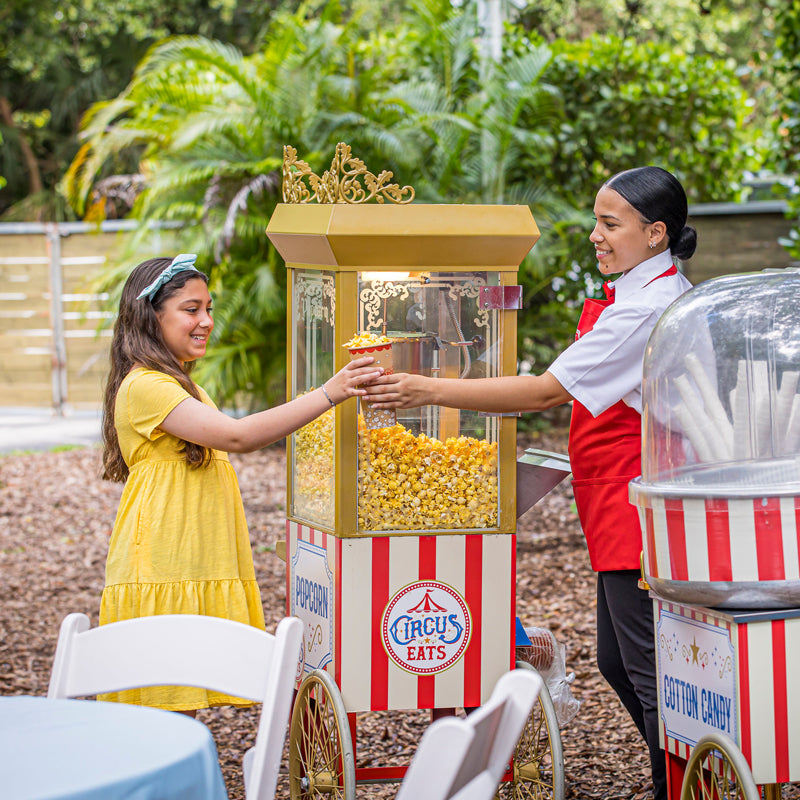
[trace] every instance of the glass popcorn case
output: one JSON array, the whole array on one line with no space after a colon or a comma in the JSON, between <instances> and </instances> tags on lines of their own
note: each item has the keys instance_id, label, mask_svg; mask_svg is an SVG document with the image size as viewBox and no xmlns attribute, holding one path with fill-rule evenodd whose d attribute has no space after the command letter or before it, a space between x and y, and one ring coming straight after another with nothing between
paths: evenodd
<instances>
[{"instance_id":1,"label":"glass popcorn case","mask_svg":"<svg viewBox=\"0 0 800 800\"><path fill-rule=\"evenodd\" d=\"M388 371L408 371L435 377L464 379L516 374L516 313L521 301L521 288L516 283L516 266L538 237L528 207L332 205L311 207L279 205L270 224L270 237L287 260L289 303L289 397L297 397L320 386L350 359L371 354ZM346 537L381 533L515 530L514 495L516 471L515 418L431 406L395 412L378 412L361 400L351 399L329 411L294 435L289 450L289 508L292 518ZM314 257L327 263L313 263L308 252L309 241L324 240L327 246ZM305 234L282 232L297 225L302 215Z\"/></svg>"},{"instance_id":2,"label":"glass popcorn case","mask_svg":"<svg viewBox=\"0 0 800 800\"><path fill-rule=\"evenodd\" d=\"M676 601L726 608L780 608L800 605L800 564L797 541L800 498L800 271L788 269L726 276L702 283L674 302L659 321L649 341L644 361L642 477L631 483L631 499L639 508L642 523L645 579L658 595Z\"/></svg>"}]
</instances>

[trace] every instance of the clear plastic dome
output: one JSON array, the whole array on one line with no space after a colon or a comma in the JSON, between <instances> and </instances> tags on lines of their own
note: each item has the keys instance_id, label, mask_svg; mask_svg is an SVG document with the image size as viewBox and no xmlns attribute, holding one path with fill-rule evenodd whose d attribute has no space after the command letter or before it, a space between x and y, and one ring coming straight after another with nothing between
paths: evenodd
<instances>
[{"instance_id":1,"label":"clear plastic dome","mask_svg":"<svg viewBox=\"0 0 800 800\"><path fill-rule=\"evenodd\" d=\"M662 316L649 339L644 361L642 478L639 486L654 488L665 494L723 496L800 495L800 269L787 269L726 276L706 281L677 299Z\"/></svg>"}]
</instances>

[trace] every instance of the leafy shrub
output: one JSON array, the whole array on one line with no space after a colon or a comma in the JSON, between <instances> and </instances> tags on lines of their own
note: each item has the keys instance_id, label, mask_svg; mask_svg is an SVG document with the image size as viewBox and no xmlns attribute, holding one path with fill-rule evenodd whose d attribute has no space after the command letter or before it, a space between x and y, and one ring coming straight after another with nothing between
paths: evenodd
<instances>
[{"instance_id":1,"label":"leafy shrub","mask_svg":"<svg viewBox=\"0 0 800 800\"><path fill-rule=\"evenodd\" d=\"M528 153L522 171L537 176L577 209L574 220L544 228L542 238L522 267L521 278L527 287L538 287L526 293L526 310L520 315L519 350L521 359L539 373L572 339L578 307L587 296L597 296L602 282L588 237L593 224L591 213L596 191L608 177L623 169L649 164L660 166L675 174L686 189L690 203L736 200L744 172L761 162L759 132L748 127L751 104L733 68L708 57L687 57L656 43L638 44L631 40L594 36L576 44L558 40L550 44L553 57L543 79L556 87L562 100L561 114L552 133L552 147ZM521 37L515 45L516 49L531 46Z\"/></svg>"}]
</instances>

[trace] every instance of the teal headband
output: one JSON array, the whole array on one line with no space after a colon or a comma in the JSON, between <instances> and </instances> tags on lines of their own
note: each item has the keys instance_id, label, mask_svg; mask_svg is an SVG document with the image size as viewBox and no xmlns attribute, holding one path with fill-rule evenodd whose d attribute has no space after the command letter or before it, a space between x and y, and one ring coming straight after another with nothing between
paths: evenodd
<instances>
[{"instance_id":1,"label":"teal headband","mask_svg":"<svg viewBox=\"0 0 800 800\"><path fill-rule=\"evenodd\" d=\"M194 265L197 257L196 254L179 254L173 260L170 265L165 268L156 279L156 280L146 287L136 298L139 299L146 297L151 301L160 288L172 279L175 274L184 271L197 271Z\"/></svg>"}]
</instances>

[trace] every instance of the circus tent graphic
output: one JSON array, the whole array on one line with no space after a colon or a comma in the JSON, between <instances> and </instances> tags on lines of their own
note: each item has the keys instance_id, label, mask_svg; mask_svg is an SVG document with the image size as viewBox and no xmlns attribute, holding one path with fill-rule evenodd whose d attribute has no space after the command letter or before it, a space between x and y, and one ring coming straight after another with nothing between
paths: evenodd
<instances>
[{"instance_id":1,"label":"circus tent graphic","mask_svg":"<svg viewBox=\"0 0 800 800\"><path fill-rule=\"evenodd\" d=\"M434 675L452 666L462 657L469 642L472 629L471 613L462 596L452 587L441 582L428 580L416 582L405 586L390 599L382 615L381 628L383 644L387 654L397 666L408 672L419 675Z\"/></svg>"},{"instance_id":2,"label":"circus tent graphic","mask_svg":"<svg viewBox=\"0 0 800 800\"><path fill-rule=\"evenodd\" d=\"M431 597L432 589L428 588L425 592L423 599L415 606L407 610L410 613L430 614L433 613L446 613L447 609L444 607L437 604Z\"/></svg>"}]
</instances>

